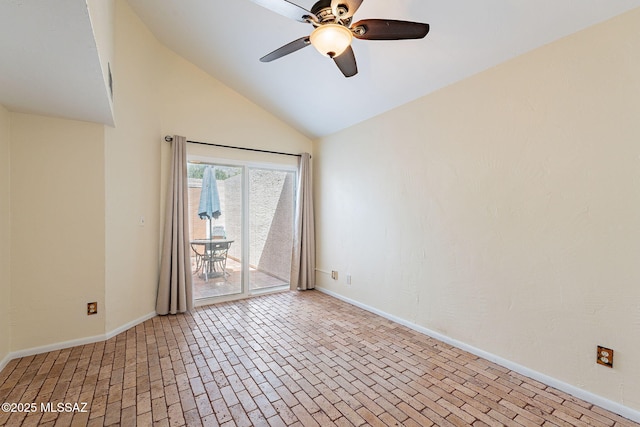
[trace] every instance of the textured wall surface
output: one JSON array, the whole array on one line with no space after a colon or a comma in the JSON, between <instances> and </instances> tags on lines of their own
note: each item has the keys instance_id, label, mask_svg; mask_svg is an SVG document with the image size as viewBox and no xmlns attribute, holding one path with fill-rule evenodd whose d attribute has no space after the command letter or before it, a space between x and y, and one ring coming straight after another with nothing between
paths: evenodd
<instances>
[{"instance_id":1,"label":"textured wall surface","mask_svg":"<svg viewBox=\"0 0 640 427\"><path fill-rule=\"evenodd\" d=\"M114 75L114 109L116 120L115 128L105 127L105 146L106 248L105 268L106 330L111 331L155 311L159 265L159 253L161 222L159 213L164 210L160 205L161 168L160 105L161 97L158 91L162 84L162 49L158 42L131 11L127 3L123 1L116 1L115 22L114 61L112 68ZM145 226L140 226L140 217L145 219Z\"/></svg>"},{"instance_id":2,"label":"textured wall surface","mask_svg":"<svg viewBox=\"0 0 640 427\"><path fill-rule=\"evenodd\" d=\"M11 113L11 263L12 351L21 350L104 334L104 277L105 237L104 142L104 125L24 114ZM86 302L99 302L99 314L88 317L86 313Z\"/></svg>"},{"instance_id":3,"label":"textured wall surface","mask_svg":"<svg viewBox=\"0 0 640 427\"><path fill-rule=\"evenodd\" d=\"M640 241L640 9L537 50L318 142L314 155L319 269L341 271L340 282L318 273L319 286L624 405L640 410ZM617 350L614 370L595 365L595 353L598 343ZM344 276L352 273L353 284L345 285Z\"/></svg>"}]
</instances>

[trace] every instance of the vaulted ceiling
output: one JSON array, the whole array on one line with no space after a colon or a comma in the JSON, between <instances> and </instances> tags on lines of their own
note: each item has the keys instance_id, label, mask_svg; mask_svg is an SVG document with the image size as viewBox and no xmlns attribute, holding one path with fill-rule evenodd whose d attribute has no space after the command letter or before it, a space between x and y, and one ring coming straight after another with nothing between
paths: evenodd
<instances>
[{"instance_id":1,"label":"vaulted ceiling","mask_svg":"<svg viewBox=\"0 0 640 427\"><path fill-rule=\"evenodd\" d=\"M384 18L430 23L430 33L422 40L382 41L354 40L353 45L359 71L355 77L345 78L332 61L309 47L269 63L260 63L259 58L285 44L310 33L312 26L289 19L248 0L127 0L136 13L162 43L233 89L277 116L311 138L327 135L425 95L543 45L640 6L640 0L539 0L535 1L485 0L481 2L472 0L365 0L353 19ZM95 47L84 0L64 0L53 2L34 0L8 0L0 3L0 103L11 109L107 123L110 115L104 103L104 81L99 81L97 57L89 46ZM311 10L314 0L293 0L301 7Z\"/></svg>"}]
</instances>

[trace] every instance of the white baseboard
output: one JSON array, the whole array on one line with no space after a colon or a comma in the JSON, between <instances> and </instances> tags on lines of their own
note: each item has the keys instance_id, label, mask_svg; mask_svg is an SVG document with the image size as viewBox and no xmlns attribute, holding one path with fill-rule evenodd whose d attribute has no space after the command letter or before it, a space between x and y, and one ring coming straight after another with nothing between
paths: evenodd
<instances>
[{"instance_id":1,"label":"white baseboard","mask_svg":"<svg viewBox=\"0 0 640 427\"><path fill-rule=\"evenodd\" d=\"M564 392L636 422L640 422L640 411L628 407L554 378L505 359L498 356L418 325L380 310L361 303L324 288L316 287L315 289L321 292L390 320L438 340L500 365L506 368Z\"/></svg>"},{"instance_id":2,"label":"white baseboard","mask_svg":"<svg viewBox=\"0 0 640 427\"><path fill-rule=\"evenodd\" d=\"M64 349L93 343L107 340L147 320L156 316L156 312L152 312L143 316L102 335L98 335L71 340L17 351L9 353L0 363L0 371L5 368L9 361L18 358Z\"/></svg>"},{"instance_id":3,"label":"white baseboard","mask_svg":"<svg viewBox=\"0 0 640 427\"><path fill-rule=\"evenodd\" d=\"M153 311L139 318L125 324L105 334L105 340L111 339L115 336L152 318L157 315L155 311Z\"/></svg>"},{"instance_id":4,"label":"white baseboard","mask_svg":"<svg viewBox=\"0 0 640 427\"><path fill-rule=\"evenodd\" d=\"M10 360L12 360L11 354L7 354L1 361L0 359L0 372L6 367Z\"/></svg>"}]
</instances>

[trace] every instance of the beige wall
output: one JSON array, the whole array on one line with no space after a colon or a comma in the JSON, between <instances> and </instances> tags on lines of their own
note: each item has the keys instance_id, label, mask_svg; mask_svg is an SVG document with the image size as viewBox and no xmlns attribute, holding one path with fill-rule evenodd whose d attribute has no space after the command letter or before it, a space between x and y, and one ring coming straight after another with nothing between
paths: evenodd
<instances>
[{"instance_id":1,"label":"beige wall","mask_svg":"<svg viewBox=\"0 0 640 427\"><path fill-rule=\"evenodd\" d=\"M311 141L160 44L135 15L126 2L119 0L116 5L115 63L112 68L114 77L114 101L116 128L106 128L105 156L106 160L106 296L107 315L106 330L111 331L147 315L155 310L164 197L169 170L170 144L162 142L165 134L186 135L189 139L267 149L311 151ZM139 226L140 217L145 217L145 226ZM219 155L235 156L236 152L226 152ZM199 153L212 153L205 146Z\"/></svg>"},{"instance_id":2,"label":"beige wall","mask_svg":"<svg viewBox=\"0 0 640 427\"><path fill-rule=\"evenodd\" d=\"M10 310L11 306L10 302L11 292L10 285L11 281L10 260L10 239L11 235L10 220L10 113L0 104L0 366L9 353L11 349Z\"/></svg>"},{"instance_id":3,"label":"beige wall","mask_svg":"<svg viewBox=\"0 0 640 427\"><path fill-rule=\"evenodd\" d=\"M163 66L164 76L162 98L171 102L163 102L161 129L163 135L184 135L190 140L291 153L312 152L312 141L271 114L230 89L189 62L163 47ZM190 144L188 148L189 155L239 161L248 161L290 165L296 165L296 158L292 157ZM170 153L170 144L163 144L163 177L167 176ZM164 185L161 193L164 198L165 192Z\"/></svg>"},{"instance_id":4,"label":"beige wall","mask_svg":"<svg viewBox=\"0 0 640 427\"><path fill-rule=\"evenodd\" d=\"M102 125L32 115L11 113L11 274L12 350L21 350L104 334L104 310L91 317L86 315L86 302L97 301L103 308L104 297L104 139Z\"/></svg>"},{"instance_id":5,"label":"beige wall","mask_svg":"<svg viewBox=\"0 0 640 427\"><path fill-rule=\"evenodd\" d=\"M301 150L311 150L311 141L307 138L271 114L240 95L189 62L163 47L159 64L164 74L161 88L163 97L161 123L163 134L186 135L188 139L244 147L257 147L262 149L297 153ZM221 155L241 159L255 159L259 154L233 150L217 150ZM261 155L261 159L267 161L281 162L282 156ZM206 151L210 149L192 146L189 151L198 152Z\"/></svg>"},{"instance_id":6,"label":"beige wall","mask_svg":"<svg viewBox=\"0 0 640 427\"><path fill-rule=\"evenodd\" d=\"M107 311L106 330L110 331L143 317L154 311L157 285L159 243L160 151L159 113L158 102L162 100L157 95L163 65L158 59L158 43L132 12L126 2L118 1L116 5L115 44L115 60L112 68L114 80L114 106L116 127L105 129L106 193L106 305ZM144 226L140 225L140 218L144 216Z\"/></svg>"},{"instance_id":7,"label":"beige wall","mask_svg":"<svg viewBox=\"0 0 640 427\"><path fill-rule=\"evenodd\" d=\"M316 146L315 169L318 251L318 269L340 271L338 283L318 272L319 285L326 289L637 410L640 400L640 239L640 9L520 57L481 74L320 141ZM595 365L595 350L598 343L616 349L615 369ZM352 274L352 285L343 284L346 274Z\"/></svg>"}]
</instances>

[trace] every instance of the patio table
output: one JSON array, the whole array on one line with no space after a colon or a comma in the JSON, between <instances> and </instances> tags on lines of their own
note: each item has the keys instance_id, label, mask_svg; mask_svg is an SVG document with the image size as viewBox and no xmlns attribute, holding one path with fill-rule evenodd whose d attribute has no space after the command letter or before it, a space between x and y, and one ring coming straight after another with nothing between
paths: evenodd
<instances>
[{"instance_id":1,"label":"patio table","mask_svg":"<svg viewBox=\"0 0 640 427\"><path fill-rule=\"evenodd\" d=\"M190 245L196 256L196 273L201 272L206 282L209 277L222 277L226 278L226 261L229 248L234 241L229 239L195 239L190 241Z\"/></svg>"}]
</instances>

